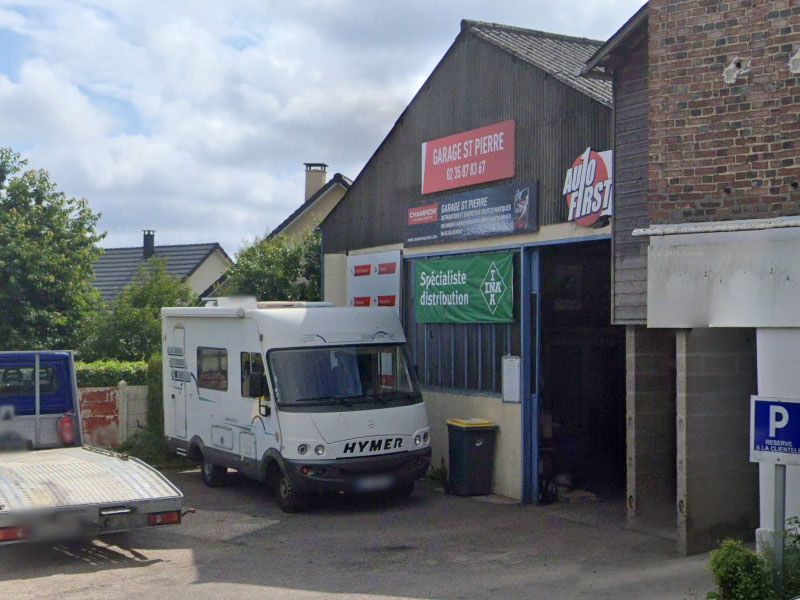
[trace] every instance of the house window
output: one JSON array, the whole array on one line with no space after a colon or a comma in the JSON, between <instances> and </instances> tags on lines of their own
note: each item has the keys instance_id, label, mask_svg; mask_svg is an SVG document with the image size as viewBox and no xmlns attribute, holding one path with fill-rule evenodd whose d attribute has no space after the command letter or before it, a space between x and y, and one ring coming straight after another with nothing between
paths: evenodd
<instances>
[{"instance_id":1,"label":"house window","mask_svg":"<svg viewBox=\"0 0 800 600\"><path fill-rule=\"evenodd\" d=\"M228 365L227 350L219 348L198 347L197 353L198 375L198 387L215 390L227 391L228 387Z\"/></svg>"}]
</instances>

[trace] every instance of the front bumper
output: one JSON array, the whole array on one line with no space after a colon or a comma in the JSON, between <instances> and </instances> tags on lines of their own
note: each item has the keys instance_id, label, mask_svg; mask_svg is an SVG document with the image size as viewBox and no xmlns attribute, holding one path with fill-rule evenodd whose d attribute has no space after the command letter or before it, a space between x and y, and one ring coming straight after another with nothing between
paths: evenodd
<instances>
[{"instance_id":1,"label":"front bumper","mask_svg":"<svg viewBox=\"0 0 800 600\"><path fill-rule=\"evenodd\" d=\"M318 494L335 492L356 493L364 490L359 486L362 482L371 478L390 478L393 485L397 486L413 482L424 476L430 466L431 458L431 448L376 456L319 461L284 460L284 464L290 479L297 490L303 493Z\"/></svg>"}]
</instances>

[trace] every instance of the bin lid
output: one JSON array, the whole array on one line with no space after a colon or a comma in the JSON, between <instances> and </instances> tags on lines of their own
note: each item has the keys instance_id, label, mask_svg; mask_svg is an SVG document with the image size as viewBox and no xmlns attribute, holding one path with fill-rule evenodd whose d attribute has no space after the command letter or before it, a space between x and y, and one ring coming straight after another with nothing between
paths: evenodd
<instances>
[{"instance_id":1,"label":"bin lid","mask_svg":"<svg viewBox=\"0 0 800 600\"><path fill-rule=\"evenodd\" d=\"M459 428L473 428L494 429L498 426L493 422L485 419L477 418L473 418L463 419L456 418L452 419L447 419L447 425Z\"/></svg>"}]
</instances>

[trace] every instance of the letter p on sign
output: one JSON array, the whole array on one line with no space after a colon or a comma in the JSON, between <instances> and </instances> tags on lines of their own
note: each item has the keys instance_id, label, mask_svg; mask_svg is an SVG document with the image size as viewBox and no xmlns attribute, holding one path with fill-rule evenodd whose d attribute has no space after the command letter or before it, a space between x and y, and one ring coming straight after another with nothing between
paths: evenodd
<instances>
[{"instance_id":1,"label":"letter p on sign","mask_svg":"<svg viewBox=\"0 0 800 600\"><path fill-rule=\"evenodd\" d=\"M787 409L781 406L775 405L771 405L770 410L769 423L770 437L775 438L778 429L781 429L787 426L789 421L789 413Z\"/></svg>"}]
</instances>

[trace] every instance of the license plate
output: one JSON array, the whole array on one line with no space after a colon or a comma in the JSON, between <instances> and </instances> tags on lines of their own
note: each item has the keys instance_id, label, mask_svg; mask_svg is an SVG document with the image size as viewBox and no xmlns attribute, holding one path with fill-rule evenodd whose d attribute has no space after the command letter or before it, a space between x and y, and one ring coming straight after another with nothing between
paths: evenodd
<instances>
[{"instance_id":1,"label":"license plate","mask_svg":"<svg viewBox=\"0 0 800 600\"><path fill-rule=\"evenodd\" d=\"M354 486L357 491L364 492L371 492L387 490L393 486L394 482L393 476L385 475L378 476L364 477L356 480Z\"/></svg>"}]
</instances>

